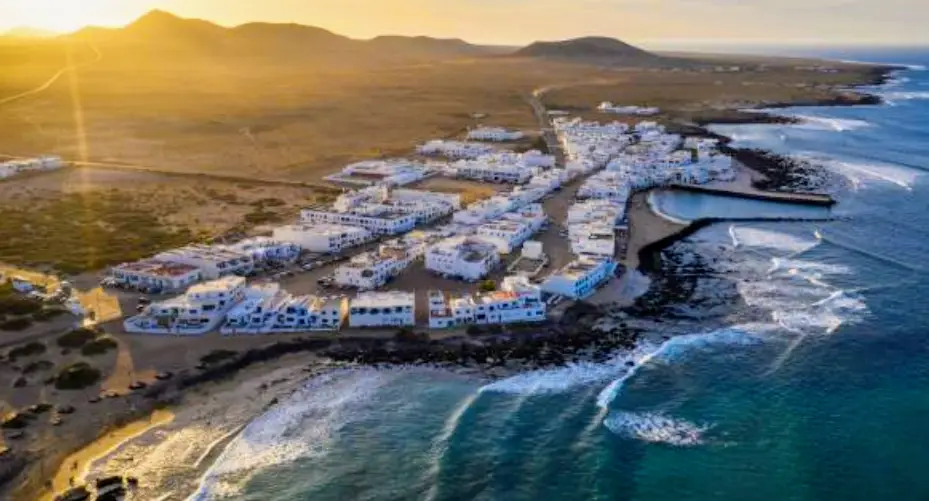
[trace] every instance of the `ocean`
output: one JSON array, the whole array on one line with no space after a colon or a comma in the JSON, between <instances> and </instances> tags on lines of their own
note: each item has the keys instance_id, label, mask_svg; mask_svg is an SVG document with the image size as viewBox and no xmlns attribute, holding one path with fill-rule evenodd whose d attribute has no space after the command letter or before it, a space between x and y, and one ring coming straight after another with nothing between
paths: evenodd
<instances>
[{"instance_id":1,"label":"ocean","mask_svg":"<svg viewBox=\"0 0 929 501\"><path fill-rule=\"evenodd\" d=\"M824 166L818 185L839 199L832 221L820 223L742 223L713 225L664 251L657 288L664 284L689 291L665 306L660 317L628 319L631 324L673 338L642 343L634 353L603 364L578 364L555 370L531 372L489 384L481 380L431 369L363 369L339 372L318 380L249 424L206 473L193 500L313 501L598 500L929 500L929 320L929 175L929 51L820 52L832 58L911 64L886 86L869 89L888 99L884 106L783 109L776 112L807 119L800 125L716 126L713 130L733 137L737 146L765 148Z\"/></svg>"}]
</instances>

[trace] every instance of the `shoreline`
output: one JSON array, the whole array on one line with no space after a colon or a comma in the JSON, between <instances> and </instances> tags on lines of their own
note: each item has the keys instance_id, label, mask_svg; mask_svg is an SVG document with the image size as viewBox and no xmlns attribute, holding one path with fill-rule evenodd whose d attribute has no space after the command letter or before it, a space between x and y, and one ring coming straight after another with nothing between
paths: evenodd
<instances>
[{"instance_id":1,"label":"shoreline","mask_svg":"<svg viewBox=\"0 0 929 501\"><path fill-rule=\"evenodd\" d=\"M524 336L511 332L499 336L474 338L467 336L431 341L426 345L400 343L393 340L358 338L337 339L335 351L331 342L326 349L304 347L271 355L211 368L161 386L145 393L154 412L155 402L170 394L167 400L173 416L184 414L185 419L193 414L198 403L187 401L199 393L212 389L244 386L251 381L247 376L256 371L262 380L279 370L287 357L325 358L337 362L363 366L430 365L469 374L483 374L491 378L504 377L507 370L518 372L562 365L578 360L582 352L594 351L593 359L603 358L604 353L634 346L638 336L618 326L609 334L609 342L598 345L591 332L581 333L586 324L581 319L595 315L600 310L582 302L576 304L580 312L567 313L560 323L550 322L528 326L527 331L546 332ZM103 447L108 434L119 436L123 428L131 429L135 420L126 427L116 426L98 433L97 437L70 451L64 451L56 471L65 470L72 457L88 457L87 465L81 465L81 469L90 467L101 458L94 458L90 452L111 449L105 456L135 439L153 432L157 428L191 422L172 420L145 429L108 448ZM638 269L647 272L655 271L651 258L669 245L690 235L716 221L694 221L679 232L645 245L637 251ZM766 177L768 173L754 167L763 162L772 173L783 166L771 158L785 159L766 151L767 158L761 158L761 153L728 147L731 139L716 135L705 128L705 124L695 124L695 132L726 139L722 146L746 158L754 156L754 165L735 156L745 168ZM848 102L786 103L782 106L764 105L770 109L798 106L846 106L884 103L878 96L855 93L877 99L877 103ZM34 462L25 466L19 477L31 478L45 469L55 458L32 458ZM33 495L41 489L29 492L29 484L20 484L16 500L30 501L50 499L54 494ZM793 119L753 111L758 120L732 123L796 123L771 120ZM301 385L320 374L309 375L303 372L307 365L294 362L288 369L299 367L294 385ZM278 400L281 389L265 396L268 400L262 405L251 409L258 413L244 419L246 423L269 408L269 402ZM892 73L906 68L888 66L874 66L882 69L881 84L889 81ZM141 419L153 413L139 408L135 412ZM220 453L236 435L227 433L229 440L218 447ZM560 351L551 347L552 341L561 341ZM271 344L267 349L273 351L273 346L288 345L285 341ZM858 86L880 85L868 81ZM401 350L391 349L390 344L401 346ZM573 326L569 332L565 325Z\"/></svg>"}]
</instances>

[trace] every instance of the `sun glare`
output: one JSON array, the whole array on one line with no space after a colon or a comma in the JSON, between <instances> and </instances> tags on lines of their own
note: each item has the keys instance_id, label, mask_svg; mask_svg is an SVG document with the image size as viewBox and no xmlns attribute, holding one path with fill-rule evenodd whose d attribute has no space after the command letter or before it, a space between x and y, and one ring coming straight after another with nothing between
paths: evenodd
<instances>
[{"instance_id":1,"label":"sun glare","mask_svg":"<svg viewBox=\"0 0 929 501\"><path fill-rule=\"evenodd\" d=\"M60 32L68 32L76 30L88 25L95 25L112 26L121 25L131 21L134 13L132 8L138 5L137 0L12 0L10 19L16 20L16 24Z\"/></svg>"}]
</instances>

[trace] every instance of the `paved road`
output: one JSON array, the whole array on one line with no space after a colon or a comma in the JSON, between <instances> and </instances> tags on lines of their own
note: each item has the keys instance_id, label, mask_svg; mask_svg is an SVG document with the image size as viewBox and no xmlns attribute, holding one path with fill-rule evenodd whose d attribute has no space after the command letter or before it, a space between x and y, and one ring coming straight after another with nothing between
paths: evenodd
<instances>
[{"instance_id":1,"label":"paved road","mask_svg":"<svg viewBox=\"0 0 929 501\"><path fill-rule=\"evenodd\" d=\"M96 56L94 60L82 63L66 65L57 72L50 78L42 84L35 88L15 95L4 98L0 98L0 106L2 106L21 99L44 92L46 90L58 81L60 77L81 67L86 66L99 62L103 59L103 55L92 43L87 45L95 52Z\"/></svg>"},{"instance_id":2,"label":"paved road","mask_svg":"<svg viewBox=\"0 0 929 501\"><path fill-rule=\"evenodd\" d=\"M554 130L547 110L541 100L544 95L551 88L541 88L533 91L528 100L533 109L539 123L543 138L546 142L550 153L556 155L556 164L564 169L566 161L563 149Z\"/></svg>"}]
</instances>

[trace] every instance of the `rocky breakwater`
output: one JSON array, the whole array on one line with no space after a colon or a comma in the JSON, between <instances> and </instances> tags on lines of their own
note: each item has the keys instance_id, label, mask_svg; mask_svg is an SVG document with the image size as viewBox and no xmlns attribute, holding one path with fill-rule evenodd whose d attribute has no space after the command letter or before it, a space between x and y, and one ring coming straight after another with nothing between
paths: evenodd
<instances>
[{"instance_id":1,"label":"rocky breakwater","mask_svg":"<svg viewBox=\"0 0 929 501\"><path fill-rule=\"evenodd\" d=\"M558 366L581 361L607 361L617 350L633 348L639 333L621 323L605 328L599 323L606 313L601 308L582 302L569 307L560 321L523 325L472 327L462 336L440 340L431 340L427 333L402 330L392 339L343 339L320 353L335 360L373 366L424 365L482 373L490 377L503 377L517 372Z\"/></svg>"}]
</instances>

